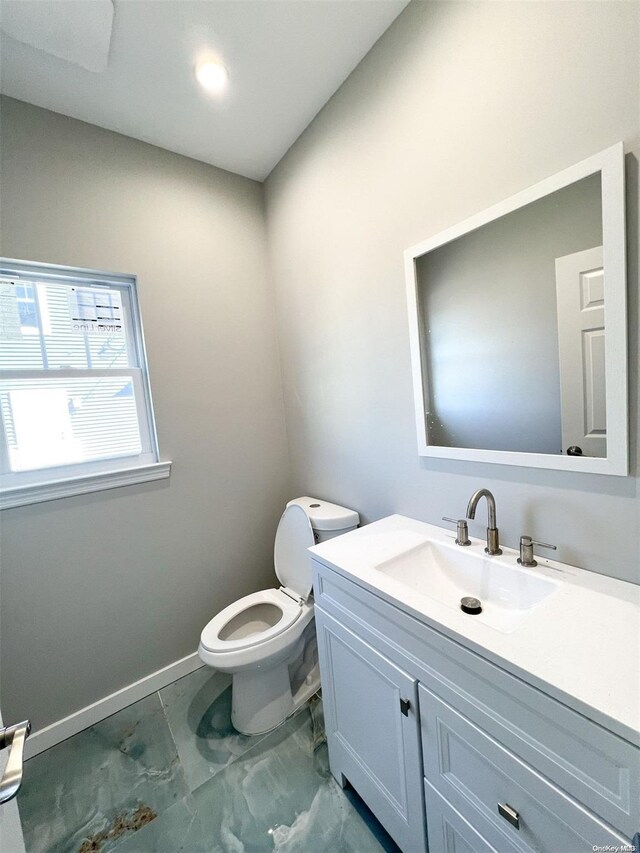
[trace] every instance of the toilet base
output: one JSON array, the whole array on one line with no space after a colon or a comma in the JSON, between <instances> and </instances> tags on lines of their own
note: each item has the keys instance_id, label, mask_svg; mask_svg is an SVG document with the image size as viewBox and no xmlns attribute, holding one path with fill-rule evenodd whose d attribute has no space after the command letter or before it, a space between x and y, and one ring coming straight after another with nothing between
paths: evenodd
<instances>
[{"instance_id":1,"label":"toilet base","mask_svg":"<svg viewBox=\"0 0 640 853\"><path fill-rule=\"evenodd\" d=\"M288 665L285 663L265 671L253 670L233 674L231 720L235 729L241 733L249 735L263 734L277 727L295 710L290 683Z\"/></svg>"},{"instance_id":2,"label":"toilet base","mask_svg":"<svg viewBox=\"0 0 640 853\"><path fill-rule=\"evenodd\" d=\"M253 671L246 673L235 673L233 677L231 718L232 724L238 732L248 735L260 735L271 731L279 726L314 695L320 689L320 679L319 668L317 664L292 697L288 665L284 664L266 671Z\"/></svg>"}]
</instances>

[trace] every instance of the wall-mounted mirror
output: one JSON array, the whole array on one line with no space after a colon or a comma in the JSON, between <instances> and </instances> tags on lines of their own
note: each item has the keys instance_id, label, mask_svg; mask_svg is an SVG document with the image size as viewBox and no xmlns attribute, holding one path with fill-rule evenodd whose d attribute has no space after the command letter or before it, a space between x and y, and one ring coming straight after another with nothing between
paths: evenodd
<instances>
[{"instance_id":1,"label":"wall-mounted mirror","mask_svg":"<svg viewBox=\"0 0 640 853\"><path fill-rule=\"evenodd\" d=\"M624 211L624 154L621 142L405 251L405 262L419 453L428 456L620 475L628 474L626 301Z\"/></svg>"}]
</instances>

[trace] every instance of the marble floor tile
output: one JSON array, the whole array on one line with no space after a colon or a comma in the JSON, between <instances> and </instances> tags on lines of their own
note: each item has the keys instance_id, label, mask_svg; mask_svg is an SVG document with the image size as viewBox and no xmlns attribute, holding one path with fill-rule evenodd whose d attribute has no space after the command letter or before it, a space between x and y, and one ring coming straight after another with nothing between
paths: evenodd
<instances>
[{"instance_id":1,"label":"marble floor tile","mask_svg":"<svg viewBox=\"0 0 640 853\"><path fill-rule=\"evenodd\" d=\"M188 788L157 692L26 762L23 787L20 793L19 805L28 853L43 853L81 851L87 853L95 849L107 853L123 836L132 832L187 795Z\"/></svg>"},{"instance_id":2,"label":"marble floor tile","mask_svg":"<svg viewBox=\"0 0 640 853\"><path fill-rule=\"evenodd\" d=\"M25 763L25 784L19 802L28 853L298 853L399 853L398 848L353 791L342 791L329 772L321 702L316 699L273 732L255 739L237 734L231 726L229 678L203 668Z\"/></svg>"},{"instance_id":3,"label":"marble floor tile","mask_svg":"<svg viewBox=\"0 0 640 853\"><path fill-rule=\"evenodd\" d=\"M251 737L240 734L231 726L231 677L225 674L214 672L208 667L204 667L182 678L160 691L160 695L189 789L193 791L261 740L263 736Z\"/></svg>"},{"instance_id":4,"label":"marble floor tile","mask_svg":"<svg viewBox=\"0 0 640 853\"><path fill-rule=\"evenodd\" d=\"M312 722L309 712L305 710L287 722L194 792L191 809L195 809L194 818L176 848L187 853L265 853L270 850L285 853L373 853L395 849L381 841L384 831L376 835L330 775L326 743L314 750ZM147 853L144 837L153 831L151 826L139 832L136 847L133 837L117 849L117 853Z\"/></svg>"}]
</instances>

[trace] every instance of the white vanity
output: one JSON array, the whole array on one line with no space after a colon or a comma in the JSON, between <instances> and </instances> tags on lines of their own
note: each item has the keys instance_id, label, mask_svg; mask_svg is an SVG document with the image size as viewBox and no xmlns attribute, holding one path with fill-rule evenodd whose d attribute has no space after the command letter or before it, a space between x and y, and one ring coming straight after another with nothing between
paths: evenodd
<instances>
[{"instance_id":1,"label":"white vanity","mask_svg":"<svg viewBox=\"0 0 640 853\"><path fill-rule=\"evenodd\" d=\"M395 514L312 549L316 620L331 771L340 783L350 782L405 853L452 851L541 851L567 853L628 844L640 827L640 587L539 557L537 567L525 569L517 564L518 553L505 547L502 556L485 556L484 542L473 538L470 547L456 546L454 533ZM460 609L460 597L472 595L482 601L482 613L471 616Z\"/></svg>"}]
</instances>

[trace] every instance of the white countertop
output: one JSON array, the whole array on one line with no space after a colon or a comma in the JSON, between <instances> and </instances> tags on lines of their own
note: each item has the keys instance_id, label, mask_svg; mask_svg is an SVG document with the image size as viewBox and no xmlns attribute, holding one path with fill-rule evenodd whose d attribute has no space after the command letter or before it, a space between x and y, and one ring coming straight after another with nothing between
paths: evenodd
<instances>
[{"instance_id":1,"label":"white countertop","mask_svg":"<svg viewBox=\"0 0 640 853\"><path fill-rule=\"evenodd\" d=\"M456 535L436 526L398 515L393 515L311 548L313 557L434 628L460 642L640 746L640 586L536 556L539 566L525 570L551 579L558 584L557 590L528 613L513 632L503 633L470 617L454 606L449 606L416 591L375 569L375 565L398 555L428 539L451 544ZM505 547L503 555L491 557L518 572L526 571L516 564L517 551ZM471 536L472 548L481 551L487 543Z\"/></svg>"}]
</instances>

